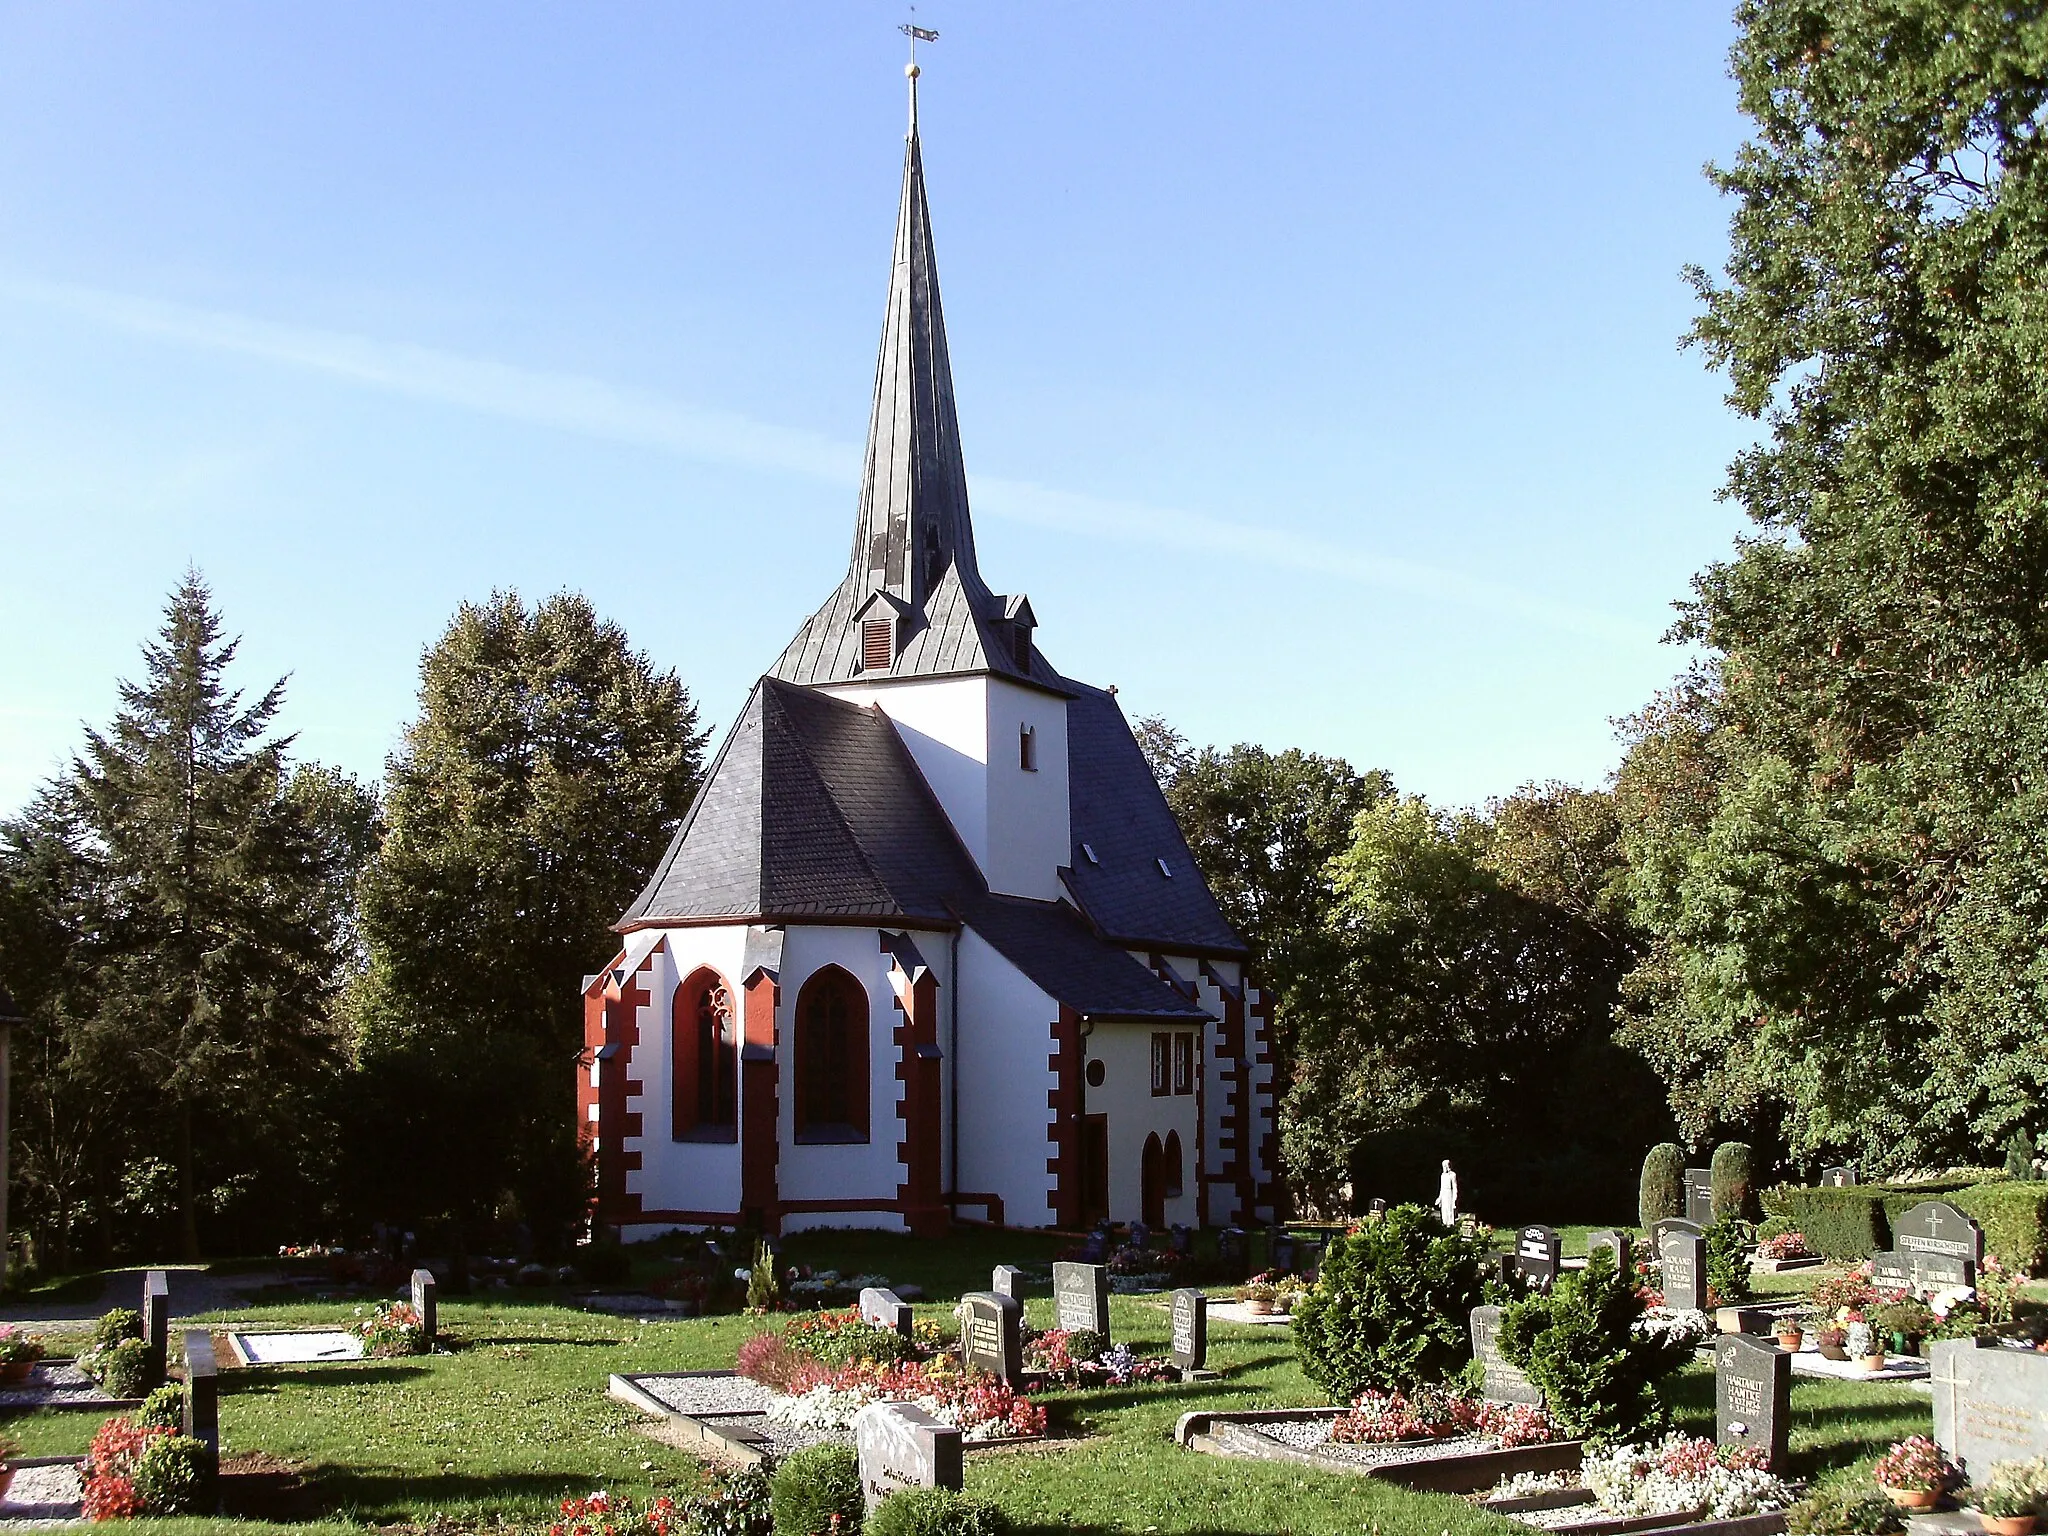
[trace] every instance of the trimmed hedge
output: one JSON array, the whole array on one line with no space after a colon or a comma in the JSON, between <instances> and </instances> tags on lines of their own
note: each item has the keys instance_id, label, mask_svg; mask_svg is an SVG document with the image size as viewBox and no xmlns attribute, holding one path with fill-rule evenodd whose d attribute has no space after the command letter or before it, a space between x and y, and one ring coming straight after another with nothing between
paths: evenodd
<instances>
[{"instance_id":1,"label":"trimmed hedge","mask_svg":"<svg viewBox=\"0 0 2048 1536\"><path fill-rule=\"evenodd\" d=\"M1856 1262L1889 1245L1891 1233L1884 1206L1886 1192L1882 1186L1859 1185L1842 1187L1777 1186L1762 1192L1762 1207L1772 1217L1787 1221L1791 1229L1801 1232L1811 1250L1835 1261Z\"/></svg>"},{"instance_id":2,"label":"trimmed hedge","mask_svg":"<svg viewBox=\"0 0 2048 1536\"><path fill-rule=\"evenodd\" d=\"M1684 1183L1685 1157L1684 1150L1674 1143L1662 1143L1651 1148L1644 1158L1639 1181L1639 1226L1650 1232L1660 1220L1684 1217L1686 1209Z\"/></svg>"},{"instance_id":3,"label":"trimmed hedge","mask_svg":"<svg viewBox=\"0 0 2048 1536\"><path fill-rule=\"evenodd\" d=\"M1758 1217L1755 1188L1755 1154L1748 1144L1730 1141L1717 1145L1712 1154L1710 1168L1713 1219L1717 1222L1729 1218L1753 1221Z\"/></svg>"},{"instance_id":4,"label":"trimmed hedge","mask_svg":"<svg viewBox=\"0 0 2048 1536\"><path fill-rule=\"evenodd\" d=\"M1776 1187L1762 1193L1765 1211L1803 1233L1809 1246L1830 1259L1854 1262L1891 1246L1893 1223L1909 1208L1933 1198L1948 1201L1978 1222L1985 1230L1986 1250L2012 1271L2032 1274L2048 1268L2048 1181L2002 1181L1965 1187L1860 1185L1837 1188Z\"/></svg>"}]
</instances>

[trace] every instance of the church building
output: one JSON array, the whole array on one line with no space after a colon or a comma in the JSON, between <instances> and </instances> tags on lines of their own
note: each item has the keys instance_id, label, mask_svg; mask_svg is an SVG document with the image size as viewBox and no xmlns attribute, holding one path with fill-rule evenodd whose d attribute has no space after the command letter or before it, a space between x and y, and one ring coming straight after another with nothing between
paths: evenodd
<instances>
[{"instance_id":1,"label":"church building","mask_svg":"<svg viewBox=\"0 0 2048 1536\"><path fill-rule=\"evenodd\" d=\"M991 591L977 565L921 161L912 66L911 115L889 291L849 570L754 688L657 869L617 925L619 952L584 988L586 1049L578 1068L578 1122L597 1166L597 1219L632 1240L676 1227L744 1223L770 1232L843 1225L938 1233L955 1220L1080 1229L1104 1217L1162 1225L1248 1223L1272 1214L1276 1143L1267 1000L1245 975L1246 945L1224 920L1112 692L1065 677L1045 656L1030 601Z\"/></svg>"}]
</instances>

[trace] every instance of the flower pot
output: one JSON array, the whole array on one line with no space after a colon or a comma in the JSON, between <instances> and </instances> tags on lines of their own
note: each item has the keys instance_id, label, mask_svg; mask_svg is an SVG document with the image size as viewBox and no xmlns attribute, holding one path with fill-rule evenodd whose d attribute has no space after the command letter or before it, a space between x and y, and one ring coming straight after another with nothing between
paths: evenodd
<instances>
[{"instance_id":1,"label":"flower pot","mask_svg":"<svg viewBox=\"0 0 2048 1536\"><path fill-rule=\"evenodd\" d=\"M1880 1485L1885 1493L1897 1507L1908 1510L1923 1511L1933 1509L1941 1497L1938 1489L1903 1489Z\"/></svg>"},{"instance_id":2,"label":"flower pot","mask_svg":"<svg viewBox=\"0 0 2048 1536\"><path fill-rule=\"evenodd\" d=\"M1831 1360L1844 1361L1848 1359L1847 1352L1843 1345L1823 1341L1816 1344L1817 1351L1824 1357Z\"/></svg>"},{"instance_id":3,"label":"flower pot","mask_svg":"<svg viewBox=\"0 0 2048 1536\"><path fill-rule=\"evenodd\" d=\"M0 1383L16 1384L25 1382L30 1378L36 1362L29 1360L0 1362Z\"/></svg>"},{"instance_id":4,"label":"flower pot","mask_svg":"<svg viewBox=\"0 0 2048 1536\"><path fill-rule=\"evenodd\" d=\"M1800 1349L1803 1339L1802 1331L1780 1331L1776 1336L1777 1341L1781 1348L1794 1353Z\"/></svg>"},{"instance_id":5,"label":"flower pot","mask_svg":"<svg viewBox=\"0 0 2048 1536\"><path fill-rule=\"evenodd\" d=\"M1253 1298L1247 1300L1244 1304L1248 1313L1255 1316L1261 1316L1272 1315L1275 1310L1275 1302L1269 1298Z\"/></svg>"},{"instance_id":6,"label":"flower pot","mask_svg":"<svg viewBox=\"0 0 2048 1536\"><path fill-rule=\"evenodd\" d=\"M1861 1356L1859 1362L1862 1369L1874 1373L1882 1370L1885 1366L1887 1357L1883 1353L1879 1352Z\"/></svg>"},{"instance_id":7,"label":"flower pot","mask_svg":"<svg viewBox=\"0 0 2048 1536\"><path fill-rule=\"evenodd\" d=\"M1991 1536L2031 1536L2038 1526L2038 1517L2032 1514L2012 1516L1994 1516L1980 1513L1979 1518L1985 1531Z\"/></svg>"}]
</instances>

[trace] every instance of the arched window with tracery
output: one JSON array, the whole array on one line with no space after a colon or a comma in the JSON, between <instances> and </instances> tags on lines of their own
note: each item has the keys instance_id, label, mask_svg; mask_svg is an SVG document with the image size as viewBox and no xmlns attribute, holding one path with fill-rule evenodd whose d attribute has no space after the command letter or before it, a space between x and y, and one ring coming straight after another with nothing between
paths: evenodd
<instances>
[{"instance_id":1,"label":"arched window with tracery","mask_svg":"<svg viewBox=\"0 0 2048 1536\"><path fill-rule=\"evenodd\" d=\"M1177 1131L1169 1131L1164 1144L1163 1169L1163 1179L1164 1193L1167 1198L1178 1198L1184 1194L1184 1162L1182 1144Z\"/></svg>"},{"instance_id":2,"label":"arched window with tracery","mask_svg":"<svg viewBox=\"0 0 2048 1536\"><path fill-rule=\"evenodd\" d=\"M697 1141L734 1141L737 1135L739 1020L729 990L712 970L699 970L678 987L673 1004L671 1055L673 1088L672 1119L674 1139Z\"/></svg>"},{"instance_id":3,"label":"arched window with tracery","mask_svg":"<svg viewBox=\"0 0 2048 1536\"><path fill-rule=\"evenodd\" d=\"M844 969L831 965L814 974L803 986L797 1001L795 1043L795 1125L797 1140L811 1142L866 1142L869 1138L869 999L859 981Z\"/></svg>"}]
</instances>

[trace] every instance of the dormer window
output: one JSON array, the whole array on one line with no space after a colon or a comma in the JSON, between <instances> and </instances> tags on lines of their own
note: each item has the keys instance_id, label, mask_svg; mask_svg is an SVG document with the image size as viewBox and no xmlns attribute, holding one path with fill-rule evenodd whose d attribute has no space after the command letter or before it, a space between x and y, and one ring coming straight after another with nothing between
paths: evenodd
<instances>
[{"instance_id":1,"label":"dormer window","mask_svg":"<svg viewBox=\"0 0 2048 1536\"><path fill-rule=\"evenodd\" d=\"M888 671L893 661L893 622L886 618L864 620L861 626L863 671Z\"/></svg>"},{"instance_id":2,"label":"dormer window","mask_svg":"<svg viewBox=\"0 0 2048 1536\"><path fill-rule=\"evenodd\" d=\"M1021 725L1019 732L1019 761L1021 770L1028 772L1038 771L1035 729L1029 725Z\"/></svg>"},{"instance_id":3,"label":"dormer window","mask_svg":"<svg viewBox=\"0 0 2048 1536\"><path fill-rule=\"evenodd\" d=\"M1013 630L1015 664L1018 670L1027 674L1030 672L1032 648L1032 631L1027 625L1017 624Z\"/></svg>"}]
</instances>

